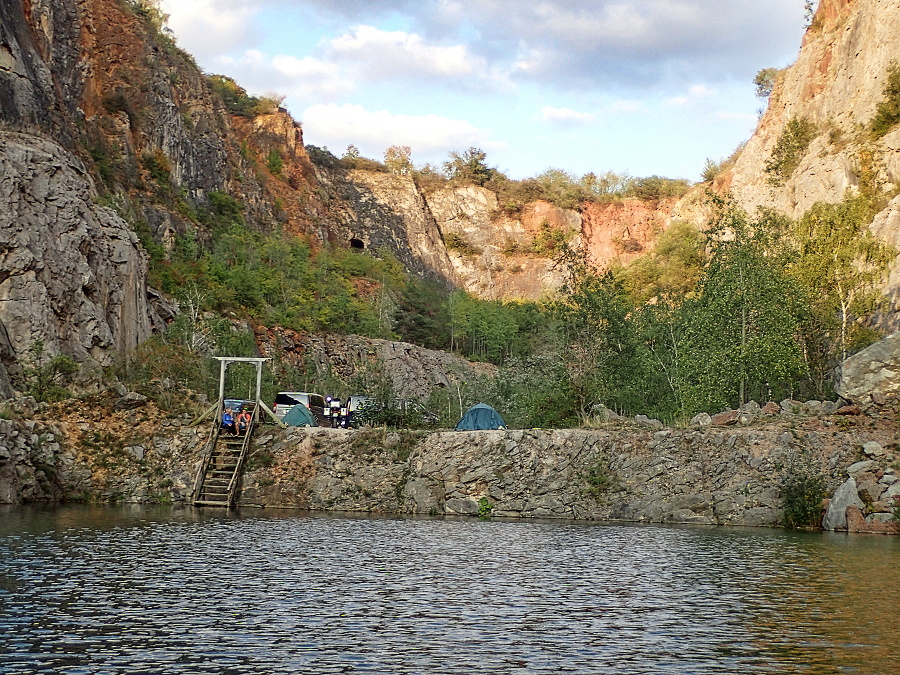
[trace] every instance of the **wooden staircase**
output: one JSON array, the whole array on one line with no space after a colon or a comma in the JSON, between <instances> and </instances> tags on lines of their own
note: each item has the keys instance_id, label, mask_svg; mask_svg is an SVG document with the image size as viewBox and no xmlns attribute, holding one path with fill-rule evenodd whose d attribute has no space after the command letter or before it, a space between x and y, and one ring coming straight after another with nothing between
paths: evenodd
<instances>
[{"instance_id":1,"label":"wooden staircase","mask_svg":"<svg viewBox=\"0 0 900 675\"><path fill-rule=\"evenodd\" d=\"M216 423L211 433L206 452L195 482L193 501L193 506L214 506L228 508L235 506L242 469L248 453L250 439L255 425L251 424L245 435L237 436L221 432Z\"/></svg>"}]
</instances>

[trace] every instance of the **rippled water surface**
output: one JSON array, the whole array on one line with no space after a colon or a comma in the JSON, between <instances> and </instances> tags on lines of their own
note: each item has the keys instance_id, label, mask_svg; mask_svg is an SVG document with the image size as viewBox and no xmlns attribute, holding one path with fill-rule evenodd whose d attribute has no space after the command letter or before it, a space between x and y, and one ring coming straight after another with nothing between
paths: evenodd
<instances>
[{"instance_id":1,"label":"rippled water surface","mask_svg":"<svg viewBox=\"0 0 900 675\"><path fill-rule=\"evenodd\" d=\"M757 529L677 528L538 522L343 517L260 511L228 515L215 509L69 508L0 508L0 673L104 674L109 673L481 673L856 673L897 675L900 669L900 540L891 537L806 534Z\"/></svg>"}]
</instances>

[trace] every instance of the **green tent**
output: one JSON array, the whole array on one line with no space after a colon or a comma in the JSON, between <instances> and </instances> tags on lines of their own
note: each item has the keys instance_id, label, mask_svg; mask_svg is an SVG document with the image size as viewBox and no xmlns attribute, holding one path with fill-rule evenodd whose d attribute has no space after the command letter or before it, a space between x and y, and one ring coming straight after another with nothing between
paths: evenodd
<instances>
[{"instance_id":1,"label":"green tent","mask_svg":"<svg viewBox=\"0 0 900 675\"><path fill-rule=\"evenodd\" d=\"M469 408L456 425L455 430L481 430L506 429L505 423L497 411L487 404L479 403Z\"/></svg>"},{"instance_id":2,"label":"green tent","mask_svg":"<svg viewBox=\"0 0 900 675\"><path fill-rule=\"evenodd\" d=\"M282 419L283 424L290 426L318 426L316 421L313 415L307 407L303 403L298 403L287 412Z\"/></svg>"}]
</instances>

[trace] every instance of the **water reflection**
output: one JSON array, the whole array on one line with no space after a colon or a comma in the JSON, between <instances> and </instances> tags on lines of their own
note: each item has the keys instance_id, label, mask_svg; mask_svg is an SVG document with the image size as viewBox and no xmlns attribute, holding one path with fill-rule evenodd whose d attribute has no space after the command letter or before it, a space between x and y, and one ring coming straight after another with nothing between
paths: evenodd
<instances>
[{"instance_id":1,"label":"water reflection","mask_svg":"<svg viewBox=\"0 0 900 675\"><path fill-rule=\"evenodd\" d=\"M896 538L786 533L768 530L357 517L349 518L254 511L234 514L185 508L96 508L0 509L0 673L622 673L899 673L900 655L894 653L900 628L892 613L900 598L900 543Z\"/></svg>"}]
</instances>

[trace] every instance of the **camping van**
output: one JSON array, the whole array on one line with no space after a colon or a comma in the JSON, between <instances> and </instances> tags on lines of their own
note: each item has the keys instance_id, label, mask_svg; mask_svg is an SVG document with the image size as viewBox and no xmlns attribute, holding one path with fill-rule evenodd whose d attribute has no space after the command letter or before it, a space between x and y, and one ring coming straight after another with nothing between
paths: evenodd
<instances>
[{"instance_id":1,"label":"camping van","mask_svg":"<svg viewBox=\"0 0 900 675\"><path fill-rule=\"evenodd\" d=\"M318 424L322 426L330 426L329 419L325 414L325 409L326 403L324 398L321 394L306 392L280 392L276 395L273 410L276 416L280 421L296 404L303 404L308 408L315 418Z\"/></svg>"}]
</instances>

